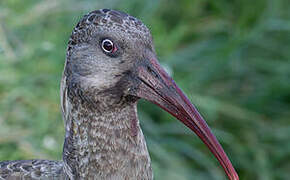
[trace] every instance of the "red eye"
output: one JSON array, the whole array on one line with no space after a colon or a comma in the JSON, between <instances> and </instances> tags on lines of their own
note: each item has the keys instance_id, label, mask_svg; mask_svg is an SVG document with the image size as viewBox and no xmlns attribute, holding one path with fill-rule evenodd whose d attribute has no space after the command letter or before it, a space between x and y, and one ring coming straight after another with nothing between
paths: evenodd
<instances>
[{"instance_id":1,"label":"red eye","mask_svg":"<svg viewBox=\"0 0 290 180\"><path fill-rule=\"evenodd\" d=\"M112 41L108 39L105 39L103 40L101 45L104 52L109 53L114 53L117 49Z\"/></svg>"}]
</instances>

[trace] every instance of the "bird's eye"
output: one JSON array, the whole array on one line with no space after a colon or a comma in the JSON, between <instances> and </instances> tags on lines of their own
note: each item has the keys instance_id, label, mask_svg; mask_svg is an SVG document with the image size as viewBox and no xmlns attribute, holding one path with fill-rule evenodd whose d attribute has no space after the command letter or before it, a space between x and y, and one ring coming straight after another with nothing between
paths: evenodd
<instances>
[{"instance_id":1,"label":"bird's eye","mask_svg":"<svg viewBox=\"0 0 290 180\"><path fill-rule=\"evenodd\" d=\"M103 39L101 45L104 52L109 53L113 53L117 51L117 49L113 42L112 41L108 39L104 39L104 41Z\"/></svg>"}]
</instances>

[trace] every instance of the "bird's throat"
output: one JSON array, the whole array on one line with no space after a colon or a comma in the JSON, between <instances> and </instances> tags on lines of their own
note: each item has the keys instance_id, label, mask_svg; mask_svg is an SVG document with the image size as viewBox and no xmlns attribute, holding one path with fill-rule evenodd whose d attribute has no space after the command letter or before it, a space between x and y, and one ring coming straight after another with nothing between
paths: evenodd
<instances>
[{"instance_id":1,"label":"bird's throat","mask_svg":"<svg viewBox=\"0 0 290 180\"><path fill-rule=\"evenodd\" d=\"M67 109L66 120L66 137L64 145L63 157L64 163L64 171L66 175L72 179L152 179L152 174L150 162L150 159L143 134L138 122L136 102L121 108L107 110L102 112L92 110L79 104Z\"/></svg>"}]
</instances>

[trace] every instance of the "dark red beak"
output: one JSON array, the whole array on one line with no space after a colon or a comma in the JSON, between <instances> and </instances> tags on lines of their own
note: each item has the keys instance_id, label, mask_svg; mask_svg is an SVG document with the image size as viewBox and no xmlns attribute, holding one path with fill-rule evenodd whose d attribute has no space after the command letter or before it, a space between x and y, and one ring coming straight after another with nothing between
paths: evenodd
<instances>
[{"instance_id":1,"label":"dark red beak","mask_svg":"<svg viewBox=\"0 0 290 180\"><path fill-rule=\"evenodd\" d=\"M207 146L217 159L222 166L225 172L230 180L237 180L239 179L238 175L232 165L226 154L214 135L212 133L207 124L197 110L191 103L181 90L159 64L156 59L152 59L149 61L145 61L139 64L136 69L139 82L139 86L134 94L139 97L147 100L159 106L166 111L171 114L183 123L197 134L200 138Z\"/></svg>"}]
</instances>

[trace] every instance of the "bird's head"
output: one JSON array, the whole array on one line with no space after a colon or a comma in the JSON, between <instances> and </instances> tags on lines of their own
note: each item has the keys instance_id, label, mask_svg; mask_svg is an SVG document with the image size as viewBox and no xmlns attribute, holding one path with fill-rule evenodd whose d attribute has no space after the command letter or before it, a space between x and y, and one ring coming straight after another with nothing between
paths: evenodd
<instances>
[{"instance_id":1,"label":"bird's head","mask_svg":"<svg viewBox=\"0 0 290 180\"><path fill-rule=\"evenodd\" d=\"M139 20L122 12L106 9L102 9L90 13L84 16L73 30L69 43L67 51L67 59L65 67L63 81L68 87L68 92L72 97L76 97L97 104L102 104L102 108L113 108L127 103L134 102L140 98L143 98L157 105L174 116L197 134L208 147L218 160L231 180L237 180L238 176L228 158L222 148L202 117L181 90L159 64L154 49L150 32L146 26Z\"/></svg>"}]
</instances>

